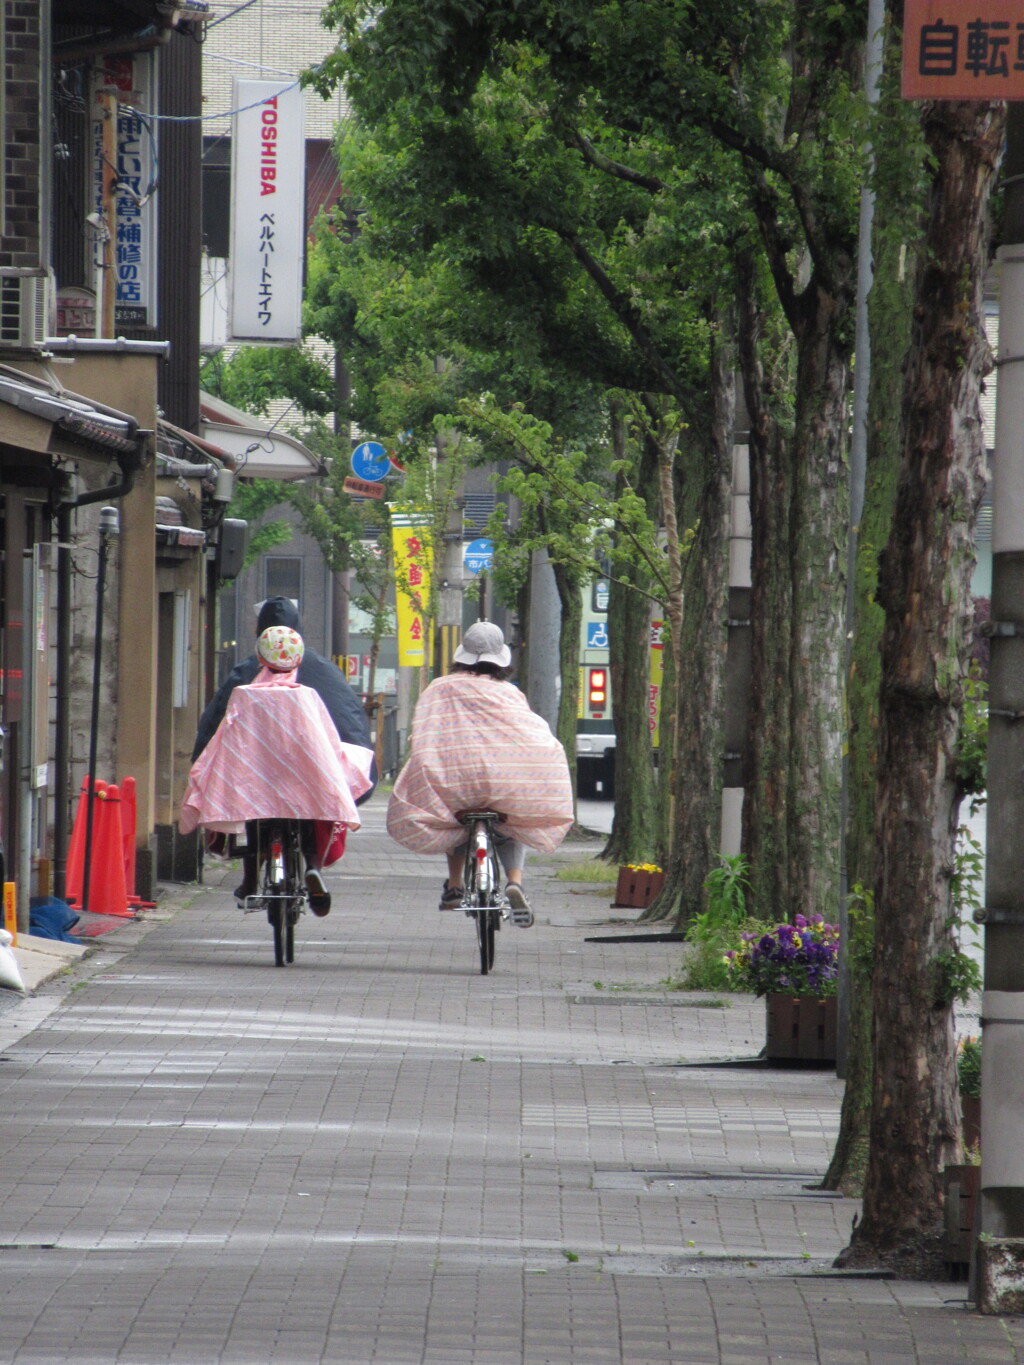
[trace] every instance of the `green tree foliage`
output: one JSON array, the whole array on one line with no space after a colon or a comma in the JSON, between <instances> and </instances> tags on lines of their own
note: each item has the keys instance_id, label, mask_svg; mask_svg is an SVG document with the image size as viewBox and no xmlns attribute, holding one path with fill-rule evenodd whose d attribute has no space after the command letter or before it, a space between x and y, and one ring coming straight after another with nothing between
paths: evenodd
<instances>
[{"instance_id":1,"label":"green tree foliage","mask_svg":"<svg viewBox=\"0 0 1024 1365\"><path fill-rule=\"evenodd\" d=\"M286 394L303 414L328 415L333 409L333 380L329 367L309 351L299 348L247 346L239 348L229 359L222 350L206 359L201 370L200 380L203 387L235 406L254 414L265 415L272 401Z\"/></svg>"},{"instance_id":2,"label":"green tree foliage","mask_svg":"<svg viewBox=\"0 0 1024 1365\"><path fill-rule=\"evenodd\" d=\"M733 293L732 267L743 251L754 255L763 292L752 315L745 370L757 425L774 455L754 483L762 637L754 656L774 685L756 691L770 703L755 716L754 786L746 835L762 900L780 913L833 907L837 888L841 561L845 434L857 195L862 176L858 49L864 21L860 7L783 3L695 8L678 0L645 5L642 25L632 5L516 0L485 4L453 0L394 0L370 9L354 0L333 0L325 14L340 36L338 49L309 79L326 91L342 78L363 121L372 128L383 163L373 202L385 208L394 252L441 250L500 301L502 323L524 305L540 315L551 354L584 357L590 374L621 389L672 396L694 433L709 430L708 319ZM790 412L752 386L754 373L778 369L764 325L764 283L792 339Z\"/></svg>"}]
</instances>

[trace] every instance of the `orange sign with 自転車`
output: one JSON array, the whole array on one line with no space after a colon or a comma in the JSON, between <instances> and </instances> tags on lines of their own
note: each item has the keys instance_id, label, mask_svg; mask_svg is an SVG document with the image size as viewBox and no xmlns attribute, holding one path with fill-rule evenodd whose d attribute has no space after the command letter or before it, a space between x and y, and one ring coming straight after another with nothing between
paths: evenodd
<instances>
[{"instance_id":1,"label":"orange sign with \u81ea\u8ee2\u8eca","mask_svg":"<svg viewBox=\"0 0 1024 1365\"><path fill-rule=\"evenodd\" d=\"M904 16L902 94L904 98L963 100L1024 100L1024 7L1019 0L905 0Z\"/></svg>"}]
</instances>

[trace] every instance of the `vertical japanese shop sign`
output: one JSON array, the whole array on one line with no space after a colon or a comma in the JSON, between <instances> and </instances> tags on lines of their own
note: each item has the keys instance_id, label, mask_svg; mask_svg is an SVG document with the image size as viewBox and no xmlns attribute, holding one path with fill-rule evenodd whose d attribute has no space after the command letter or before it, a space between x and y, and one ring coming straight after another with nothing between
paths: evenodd
<instances>
[{"instance_id":1,"label":"vertical japanese shop sign","mask_svg":"<svg viewBox=\"0 0 1024 1365\"><path fill-rule=\"evenodd\" d=\"M650 653L649 678L648 718L652 747L658 748L660 741L660 719L664 669L663 621L655 620L650 623L649 649Z\"/></svg>"},{"instance_id":2,"label":"vertical japanese shop sign","mask_svg":"<svg viewBox=\"0 0 1024 1365\"><path fill-rule=\"evenodd\" d=\"M1019 0L905 0L903 54L902 93L905 98L996 100L1024 100L1024 11Z\"/></svg>"},{"instance_id":3,"label":"vertical japanese shop sign","mask_svg":"<svg viewBox=\"0 0 1024 1365\"><path fill-rule=\"evenodd\" d=\"M420 666L428 661L429 582L432 557L428 532L423 526L413 526L409 517L392 513L392 530L396 585L398 660L400 666Z\"/></svg>"},{"instance_id":4,"label":"vertical japanese shop sign","mask_svg":"<svg viewBox=\"0 0 1024 1365\"><path fill-rule=\"evenodd\" d=\"M278 82L238 79L234 83L234 108L231 179L230 340L290 344L299 341L305 226L303 95L299 88Z\"/></svg>"},{"instance_id":5,"label":"vertical japanese shop sign","mask_svg":"<svg viewBox=\"0 0 1024 1365\"><path fill-rule=\"evenodd\" d=\"M155 191L155 104L156 100L155 53L143 53L130 57L105 57L100 89L113 90L117 101L115 214L111 257L116 280L114 324L126 327L157 326L157 221ZM102 216L103 124L94 103L91 130L93 150L90 171L90 212ZM98 233L94 237L95 266L99 266L104 244Z\"/></svg>"}]
</instances>

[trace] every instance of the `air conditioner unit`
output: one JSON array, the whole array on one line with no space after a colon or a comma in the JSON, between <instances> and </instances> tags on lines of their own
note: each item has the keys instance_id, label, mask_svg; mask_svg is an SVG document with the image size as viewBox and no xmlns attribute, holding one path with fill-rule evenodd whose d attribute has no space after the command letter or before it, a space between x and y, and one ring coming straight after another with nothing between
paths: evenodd
<instances>
[{"instance_id":1,"label":"air conditioner unit","mask_svg":"<svg viewBox=\"0 0 1024 1365\"><path fill-rule=\"evenodd\" d=\"M0 275L0 345L14 348L31 349L41 346L45 338L53 335L55 323L53 278L49 275L29 276Z\"/></svg>"}]
</instances>

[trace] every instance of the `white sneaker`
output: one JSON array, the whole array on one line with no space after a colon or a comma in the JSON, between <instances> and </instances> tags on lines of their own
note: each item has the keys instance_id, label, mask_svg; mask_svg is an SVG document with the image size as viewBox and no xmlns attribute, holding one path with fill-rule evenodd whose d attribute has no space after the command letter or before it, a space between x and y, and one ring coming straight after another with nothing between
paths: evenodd
<instances>
[{"instance_id":1,"label":"white sneaker","mask_svg":"<svg viewBox=\"0 0 1024 1365\"><path fill-rule=\"evenodd\" d=\"M506 886L504 893L509 905L511 923L518 927L531 927L534 923L534 915L521 885L509 882Z\"/></svg>"}]
</instances>

